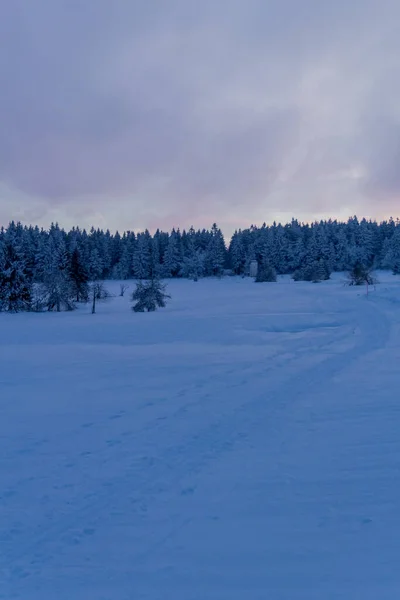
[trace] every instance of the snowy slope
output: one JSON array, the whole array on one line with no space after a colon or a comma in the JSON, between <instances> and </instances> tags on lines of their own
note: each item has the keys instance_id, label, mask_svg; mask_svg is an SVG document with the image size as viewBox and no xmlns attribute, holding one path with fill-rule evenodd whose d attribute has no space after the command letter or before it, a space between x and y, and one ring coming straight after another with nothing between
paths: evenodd
<instances>
[{"instance_id":1,"label":"snowy slope","mask_svg":"<svg viewBox=\"0 0 400 600\"><path fill-rule=\"evenodd\" d=\"M366 298L364 290L343 287L340 276L322 284L295 283L284 277L278 284L259 284L239 279L170 282L171 301L167 308L154 314L133 314L126 296L98 306L98 314L91 316L89 306L71 314L0 315L0 598L31 600L295 600L330 599L394 600L400 597L400 371L400 280L381 273L381 284Z\"/></svg>"}]
</instances>

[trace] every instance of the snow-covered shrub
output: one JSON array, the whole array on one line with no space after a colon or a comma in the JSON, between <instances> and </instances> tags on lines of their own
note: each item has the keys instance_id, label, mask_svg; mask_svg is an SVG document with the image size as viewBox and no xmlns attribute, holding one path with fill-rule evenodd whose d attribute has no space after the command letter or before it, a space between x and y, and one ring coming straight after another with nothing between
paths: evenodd
<instances>
[{"instance_id":1,"label":"snow-covered shrub","mask_svg":"<svg viewBox=\"0 0 400 600\"><path fill-rule=\"evenodd\" d=\"M372 268L365 265L358 261L357 261L349 272L348 275L348 284L351 285L359 286L367 284L372 285L377 282L372 273Z\"/></svg>"},{"instance_id":2,"label":"snow-covered shrub","mask_svg":"<svg viewBox=\"0 0 400 600\"><path fill-rule=\"evenodd\" d=\"M277 280L277 275L275 270L270 264L266 263L259 266L255 280L255 282L276 282Z\"/></svg>"}]
</instances>

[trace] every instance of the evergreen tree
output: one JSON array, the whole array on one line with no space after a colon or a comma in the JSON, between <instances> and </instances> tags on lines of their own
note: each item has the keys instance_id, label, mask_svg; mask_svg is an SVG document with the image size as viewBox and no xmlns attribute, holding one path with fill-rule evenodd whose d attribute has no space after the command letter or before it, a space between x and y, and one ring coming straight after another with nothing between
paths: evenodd
<instances>
[{"instance_id":1,"label":"evergreen tree","mask_svg":"<svg viewBox=\"0 0 400 600\"><path fill-rule=\"evenodd\" d=\"M143 234L138 234L137 239L136 249L133 256L133 266L134 276L139 279L146 279L150 276L151 270L151 240L149 232L146 230Z\"/></svg>"},{"instance_id":2,"label":"evergreen tree","mask_svg":"<svg viewBox=\"0 0 400 600\"><path fill-rule=\"evenodd\" d=\"M230 259L230 264L235 274L240 275L244 273L246 261L245 250L242 237L243 237L240 230L234 233L231 241L229 249Z\"/></svg>"},{"instance_id":3,"label":"evergreen tree","mask_svg":"<svg viewBox=\"0 0 400 600\"><path fill-rule=\"evenodd\" d=\"M89 275L84 265L78 248L76 246L71 255L70 272L70 277L73 291L77 302L87 302L89 291L88 287Z\"/></svg>"},{"instance_id":4,"label":"evergreen tree","mask_svg":"<svg viewBox=\"0 0 400 600\"><path fill-rule=\"evenodd\" d=\"M205 270L205 252L199 247L197 247L197 235L193 228L191 228L188 234L183 233L182 238L183 239L184 255L181 265L180 276L191 279L197 282L199 278L204 276Z\"/></svg>"},{"instance_id":5,"label":"evergreen tree","mask_svg":"<svg viewBox=\"0 0 400 600\"><path fill-rule=\"evenodd\" d=\"M40 233L38 227L24 227L23 231L20 238L20 250L21 254L24 258L25 263L26 267L26 273L29 280L33 280L35 275L36 265L36 258L38 251L38 247L39 237Z\"/></svg>"},{"instance_id":6,"label":"evergreen tree","mask_svg":"<svg viewBox=\"0 0 400 600\"><path fill-rule=\"evenodd\" d=\"M182 258L180 244L180 237L175 230L172 230L171 234L169 238L168 245L165 251L163 259L163 273L165 277L176 277L180 274L181 268Z\"/></svg>"},{"instance_id":7,"label":"evergreen tree","mask_svg":"<svg viewBox=\"0 0 400 600\"><path fill-rule=\"evenodd\" d=\"M19 245L15 235L11 233L5 236L0 245L0 311L17 312L29 310L31 308L32 294L32 283L29 276L26 262L19 248Z\"/></svg>"},{"instance_id":8,"label":"evergreen tree","mask_svg":"<svg viewBox=\"0 0 400 600\"><path fill-rule=\"evenodd\" d=\"M208 275L221 277L223 273L226 257L226 249L224 239L221 231L214 222L211 231L211 236L207 246L205 261L206 271Z\"/></svg>"},{"instance_id":9,"label":"evergreen tree","mask_svg":"<svg viewBox=\"0 0 400 600\"><path fill-rule=\"evenodd\" d=\"M111 262L111 267L112 273L116 265L120 262L122 255L123 249L122 245L121 236L117 230L115 234L111 239L111 246L110 250Z\"/></svg>"},{"instance_id":10,"label":"evergreen tree","mask_svg":"<svg viewBox=\"0 0 400 600\"><path fill-rule=\"evenodd\" d=\"M99 250L95 247L93 247L90 252L88 270L89 279L93 282L102 278L104 267L103 261L100 255Z\"/></svg>"},{"instance_id":11,"label":"evergreen tree","mask_svg":"<svg viewBox=\"0 0 400 600\"><path fill-rule=\"evenodd\" d=\"M336 241L334 257L334 269L338 271L342 271L348 268L350 263L350 256L348 243L346 233L344 228L340 227L337 232L336 237Z\"/></svg>"},{"instance_id":12,"label":"evergreen tree","mask_svg":"<svg viewBox=\"0 0 400 600\"><path fill-rule=\"evenodd\" d=\"M184 258L181 270L181 275L186 278L192 279L194 281L198 281L198 279L204 276L205 264L205 253L201 249L197 249L193 248L193 250L188 252Z\"/></svg>"},{"instance_id":13,"label":"evergreen tree","mask_svg":"<svg viewBox=\"0 0 400 600\"><path fill-rule=\"evenodd\" d=\"M150 278L156 278L160 276L162 271L161 263L160 242L159 236L155 235L151 241L150 274Z\"/></svg>"},{"instance_id":14,"label":"evergreen tree","mask_svg":"<svg viewBox=\"0 0 400 600\"><path fill-rule=\"evenodd\" d=\"M274 224L272 229L273 231L273 243L271 255L271 261L278 273L282 274L289 271L289 261L287 251L287 246L285 238L285 231L283 227L279 223L279 225Z\"/></svg>"},{"instance_id":15,"label":"evergreen tree","mask_svg":"<svg viewBox=\"0 0 400 600\"><path fill-rule=\"evenodd\" d=\"M57 234L49 236L47 244L47 251L43 267L42 280L42 285L40 289L41 302L43 307L50 311L55 310L59 312L62 310L72 310L76 307L74 303L75 297L75 290L70 275L70 260L63 237ZM36 307L39 308L39 302Z\"/></svg>"},{"instance_id":16,"label":"evergreen tree","mask_svg":"<svg viewBox=\"0 0 400 600\"><path fill-rule=\"evenodd\" d=\"M110 232L108 228L104 234L101 230L99 234L100 247L103 265L103 271L102 278L109 278L112 273L112 249L112 237Z\"/></svg>"},{"instance_id":17,"label":"evergreen tree","mask_svg":"<svg viewBox=\"0 0 400 600\"><path fill-rule=\"evenodd\" d=\"M113 278L125 280L133 277L134 255L136 248L136 235L132 232L128 231L127 233L124 233L121 239L121 246L120 250L121 254L119 261L114 264L113 271Z\"/></svg>"},{"instance_id":18,"label":"evergreen tree","mask_svg":"<svg viewBox=\"0 0 400 600\"><path fill-rule=\"evenodd\" d=\"M159 307L166 307L166 302L170 297L166 292L166 288L165 284L162 284L160 280L154 278L145 282L141 281L137 284L136 288L132 294L131 299L133 303L132 310L135 312L153 312Z\"/></svg>"},{"instance_id":19,"label":"evergreen tree","mask_svg":"<svg viewBox=\"0 0 400 600\"><path fill-rule=\"evenodd\" d=\"M393 274L400 274L400 225L398 225L394 233L390 239L385 240L385 255L383 261L383 266L392 270Z\"/></svg>"}]
</instances>

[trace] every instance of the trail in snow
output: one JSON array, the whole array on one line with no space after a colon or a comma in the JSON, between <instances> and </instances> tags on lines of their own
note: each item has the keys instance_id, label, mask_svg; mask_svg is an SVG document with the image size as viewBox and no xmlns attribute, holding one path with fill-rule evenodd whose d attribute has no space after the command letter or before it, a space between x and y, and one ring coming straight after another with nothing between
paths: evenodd
<instances>
[{"instance_id":1,"label":"trail in snow","mask_svg":"<svg viewBox=\"0 0 400 600\"><path fill-rule=\"evenodd\" d=\"M318 286L303 284L256 285L246 280L171 282L173 301L166 311L151 315L131 315L126 300L116 298L93 317L84 311L70 315L2 315L0 388L1 392L0 597L31 599L228 599L397 598L400 587L396 534L400 533L398 468L400 463L398 388L400 294L396 280L388 278L369 298L334 281Z\"/></svg>"}]
</instances>

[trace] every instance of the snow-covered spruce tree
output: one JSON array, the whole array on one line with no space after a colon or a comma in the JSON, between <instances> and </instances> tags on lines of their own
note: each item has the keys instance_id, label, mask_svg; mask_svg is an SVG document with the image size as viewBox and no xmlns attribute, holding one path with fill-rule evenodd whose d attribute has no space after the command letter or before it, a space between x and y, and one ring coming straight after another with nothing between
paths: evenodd
<instances>
[{"instance_id":1,"label":"snow-covered spruce tree","mask_svg":"<svg viewBox=\"0 0 400 600\"><path fill-rule=\"evenodd\" d=\"M70 311L75 309L75 290L70 275L70 260L64 239L60 236L52 236L48 237L47 246L47 250L44 261L42 277L42 283L38 290L38 295L41 299L41 308L50 311L56 310L58 312L65 310ZM36 309L40 309L40 303L36 301Z\"/></svg>"},{"instance_id":2,"label":"snow-covered spruce tree","mask_svg":"<svg viewBox=\"0 0 400 600\"><path fill-rule=\"evenodd\" d=\"M347 269L350 263L350 255L348 242L345 229L341 226L337 225L338 226L332 229L333 245L334 251L333 258L334 270L339 271L343 271Z\"/></svg>"},{"instance_id":3,"label":"snow-covered spruce tree","mask_svg":"<svg viewBox=\"0 0 400 600\"><path fill-rule=\"evenodd\" d=\"M397 225L394 233L390 240L386 240L385 249L385 255L383 261L383 266L392 270L394 275L400 274L400 225Z\"/></svg>"},{"instance_id":4,"label":"snow-covered spruce tree","mask_svg":"<svg viewBox=\"0 0 400 600\"><path fill-rule=\"evenodd\" d=\"M259 266L255 280L255 282L277 282L277 275L275 269L267 262L260 264Z\"/></svg>"},{"instance_id":5,"label":"snow-covered spruce tree","mask_svg":"<svg viewBox=\"0 0 400 600\"><path fill-rule=\"evenodd\" d=\"M205 266L205 252L200 248L196 248L195 239L195 235L192 229L187 237L185 254L182 263L180 274L183 277L191 279L197 282L199 278L204 276Z\"/></svg>"},{"instance_id":6,"label":"snow-covered spruce tree","mask_svg":"<svg viewBox=\"0 0 400 600\"><path fill-rule=\"evenodd\" d=\"M102 277L108 279L112 276L112 266L113 242L111 234L108 228L105 233L99 229L100 250L102 257L103 266L103 270Z\"/></svg>"},{"instance_id":7,"label":"snow-covered spruce tree","mask_svg":"<svg viewBox=\"0 0 400 600\"><path fill-rule=\"evenodd\" d=\"M201 249L193 250L193 253L188 254L184 257L183 262L181 269L181 276L190 279L196 282L198 281L198 279L204 276L204 272L205 254Z\"/></svg>"},{"instance_id":8,"label":"snow-covered spruce tree","mask_svg":"<svg viewBox=\"0 0 400 600\"><path fill-rule=\"evenodd\" d=\"M151 240L150 248L151 252L150 253L150 278L158 278L161 274L162 270L161 261L160 238L160 236L156 234Z\"/></svg>"},{"instance_id":9,"label":"snow-covered spruce tree","mask_svg":"<svg viewBox=\"0 0 400 600\"><path fill-rule=\"evenodd\" d=\"M28 279L33 280L35 275L36 267L36 258L38 251L38 245L40 233L39 228L30 226L31 227L24 227L22 233L20 243L20 252L24 258L26 266L26 272Z\"/></svg>"},{"instance_id":10,"label":"snow-covered spruce tree","mask_svg":"<svg viewBox=\"0 0 400 600\"><path fill-rule=\"evenodd\" d=\"M233 270L236 275L240 275L244 273L246 260L245 250L240 229L234 233L231 240L229 248L230 264Z\"/></svg>"},{"instance_id":11,"label":"snow-covered spruce tree","mask_svg":"<svg viewBox=\"0 0 400 600\"><path fill-rule=\"evenodd\" d=\"M121 237L118 231L116 231L115 235L111 237L110 252L110 256L112 269L114 269L121 259L123 250L122 247Z\"/></svg>"},{"instance_id":12,"label":"snow-covered spruce tree","mask_svg":"<svg viewBox=\"0 0 400 600\"><path fill-rule=\"evenodd\" d=\"M105 232L99 229L95 230L92 226L88 240L89 252L89 271L91 280L99 280L109 276L111 271L111 235L108 230Z\"/></svg>"},{"instance_id":13,"label":"snow-covered spruce tree","mask_svg":"<svg viewBox=\"0 0 400 600\"><path fill-rule=\"evenodd\" d=\"M223 234L214 222L211 231L211 236L207 246L205 260L206 275L221 277L222 276L226 260L226 249Z\"/></svg>"},{"instance_id":14,"label":"snow-covered spruce tree","mask_svg":"<svg viewBox=\"0 0 400 600\"><path fill-rule=\"evenodd\" d=\"M76 246L71 255L70 270L70 276L72 288L77 302L87 302L89 295L89 289L88 285L89 277L87 269L83 263L81 255L78 248Z\"/></svg>"},{"instance_id":15,"label":"snow-covered spruce tree","mask_svg":"<svg viewBox=\"0 0 400 600\"><path fill-rule=\"evenodd\" d=\"M32 282L28 274L26 262L20 251L17 240L12 234L6 234L2 240L0 247L0 311L16 312L30 310L32 298Z\"/></svg>"},{"instance_id":16,"label":"snow-covered spruce tree","mask_svg":"<svg viewBox=\"0 0 400 600\"><path fill-rule=\"evenodd\" d=\"M261 264L267 263L271 265L276 271L276 266L273 261L273 250L274 246L273 231L270 229L266 229L264 226L261 231L260 240L260 245L255 244L255 249ZM288 248L288 260L290 260L291 248Z\"/></svg>"},{"instance_id":17,"label":"snow-covered spruce tree","mask_svg":"<svg viewBox=\"0 0 400 600\"><path fill-rule=\"evenodd\" d=\"M180 274L182 262L181 239L180 232L173 229L169 238L167 247L164 254L163 259L163 275L166 277L176 277Z\"/></svg>"},{"instance_id":18,"label":"snow-covered spruce tree","mask_svg":"<svg viewBox=\"0 0 400 600\"><path fill-rule=\"evenodd\" d=\"M282 274L288 272L289 268L289 264L287 258L287 249L288 245L284 227L280 224L274 223L272 228L273 232L273 245L271 250L271 254L270 258L272 263L276 269L278 273Z\"/></svg>"},{"instance_id":19,"label":"snow-covered spruce tree","mask_svg":"<svg viewBox=\"0 0 400 600\"><path fill-rule=\"evenodd\" d=\"M89 277L91 281L95 281L101 279L103 274L104 266L103 261L99 252L95 246L90 252L88 270Z\"/></svg>"},{"instance_id":20,"label":"snow-covered spruce tree","mask_svg":"<svg viewBox=\"0 0 400 600\"><path fill-rule=\"evenodd\" d=\"M145 282L139 281L135 289L132 294L131 299L133 303L132 310L135 312L153 312L159 307L166 307L166 302L170 297L166 292L166 286L158 279L154 278Z\"/></svg>"},{"instance_id":21,"label":"snow-covered spruce tree","mask_svg":"<svg viewBox=\"0 0 400 600\"><path fill-rule=\"evenodd\" d=\"M132 232L129 231L123 234L119 241L119 254L120 256L114 264L112 272L112 277L115 279L122 279L124 280L133 277L133 258L136 247L136 235Z\"/></svg>"},{"instance_id":22,"label":"snow-covered spruce tree","mask_svg":"<svg viewBox=\"0 0 400 600\"><path fill-rule=\"evenodd\" d=\"M151 238L150 233L146 230L145 232L137 235L136 242L136 248L133 255L133 268L134 276L139 279L146 279L150 276L151 270Z\"/></svg>"}]
</instances>

